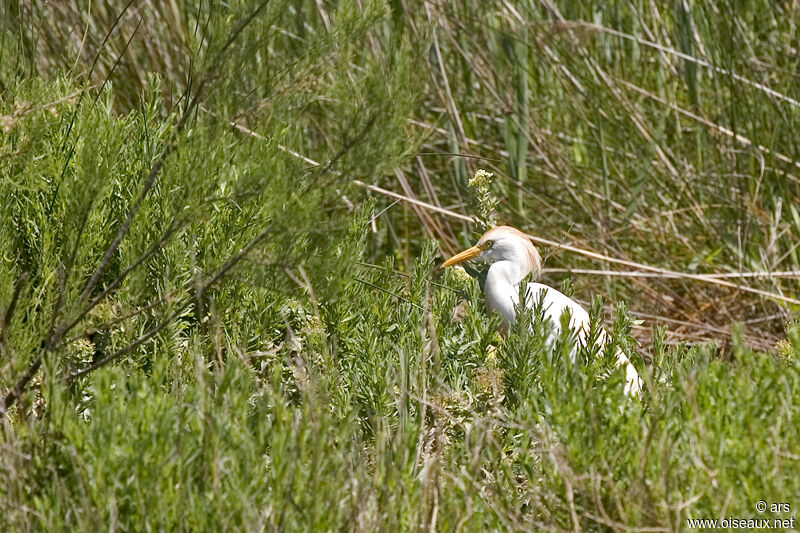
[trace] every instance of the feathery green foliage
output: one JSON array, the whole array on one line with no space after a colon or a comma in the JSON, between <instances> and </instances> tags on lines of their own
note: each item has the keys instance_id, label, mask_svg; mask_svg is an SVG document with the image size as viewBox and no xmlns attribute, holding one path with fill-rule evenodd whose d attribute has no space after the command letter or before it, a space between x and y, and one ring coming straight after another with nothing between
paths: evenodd
<instances>
[{"instance_id":1,"label":"feathery green foliage","mask_svg":"<svg viewBox=\"0 0 800 533\"><path fill-rule=\"evenodd\" d=\"M800 340L792 306L763 293L797 299L796 281L776 275L734 281L761 294L687 278L564 278L569 294L590 301L595 327L613 314L602 302L618 300L609 349L580 349L574 361L566 341L548 348L540 312L530 311L501 339L496 318L485 315L477 282L437 268L438 254L464 245L496 217L532 233L621 259L690 274L798 271L798 209L796 10L779 2L635 2L622 5L561 2L153 2L130 3L10 2L0 6L0 455L0 528L4 530L583 530L685 530L688 518L795 516L800 488ZM617 345L632 356L646 384L640 400L627 399L611 353ZM546 266L595 267L580 256L558 253ZM755 511L758 501L790 503L791 512ZM362 185L376 186L417 203L371 195ZM475 226L445 213L477 215ZM643 327L629 315L655 317Z\"/></svg>"}]
</instances>

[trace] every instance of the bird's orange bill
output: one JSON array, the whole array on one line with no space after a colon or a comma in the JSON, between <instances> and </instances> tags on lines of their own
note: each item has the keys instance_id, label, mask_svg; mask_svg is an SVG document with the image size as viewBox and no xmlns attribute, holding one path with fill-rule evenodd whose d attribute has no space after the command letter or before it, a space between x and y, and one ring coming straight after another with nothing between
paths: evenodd
<instances>
[{"instance_id":1,"label":"bird's orange bill","mask_svg":"<svg viewBox=\"0 0 800 533\"><path fill-rule=\"evenodd\" d=\"M442 264L442 268L448 267L457 264L474 258L481 254L483 250L476 246L474 246L457 254L447 260Z\"/></svg>"}]
</instances>

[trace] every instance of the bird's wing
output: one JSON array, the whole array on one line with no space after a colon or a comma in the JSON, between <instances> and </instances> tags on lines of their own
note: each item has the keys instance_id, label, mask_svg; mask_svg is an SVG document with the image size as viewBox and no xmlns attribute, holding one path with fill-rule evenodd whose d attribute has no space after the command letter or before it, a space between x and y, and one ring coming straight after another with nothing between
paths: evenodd
<instances>
[{"instance_id":1,"label":"bird's wing","mask_svg":"<svg viewBox=\"0 0 800 533\"><path fill-rule=\"evenodd\" d=\"M549 286L538 283L528 283L526 290L526 307L534 308L541 299L543 316L550 319L557 335L560 331L560 317L568 309L571 314L570 326L580 342L585 342L590 326L590 317L587 311L579 304L559 291ZM625 392L630 395L638 395L642 386L642 382L635 367L621 349L617 346L616 353L616 366L625 368L626 379ZM602 348L608 341L608 335L602 328L596 342Z\"/></svg>"},{"instance_id":2,"label":"bird's wing","mask_svg":"<svg viewBox=\"0 0 800 533\"><path fill-rule=\"evenodd\" d=\"M570 327L582 341L588 333L590 324L590 318L588 312L579 304L559 291L549 286L539 283L528 283L526 293L526 307L533 309L541 299L543 315L545 319L549 318L556 329L560 331L561 315L569 309L571 316Z\"/></svg>"}]
</instances>

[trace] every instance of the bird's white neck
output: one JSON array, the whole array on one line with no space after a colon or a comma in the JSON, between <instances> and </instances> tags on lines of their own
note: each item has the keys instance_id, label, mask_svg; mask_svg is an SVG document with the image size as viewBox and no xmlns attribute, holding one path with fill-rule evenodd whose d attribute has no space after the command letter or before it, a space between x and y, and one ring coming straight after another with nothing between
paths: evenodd
<instances>
[{"instance_id":1,"label":"bird's white neck","mask_svg":"<svg viewBox=\"0 0 800 533\"><path fill-rule=\"evenodd\" d=\"M503 328L507 329L516 319L516 307L519 301L519 283L529 274L515 262L509 261L499 261L492 264L488 271L485 284L485 301L488 312L498 312L503 320Z\"/></svg>"}]
</instances>

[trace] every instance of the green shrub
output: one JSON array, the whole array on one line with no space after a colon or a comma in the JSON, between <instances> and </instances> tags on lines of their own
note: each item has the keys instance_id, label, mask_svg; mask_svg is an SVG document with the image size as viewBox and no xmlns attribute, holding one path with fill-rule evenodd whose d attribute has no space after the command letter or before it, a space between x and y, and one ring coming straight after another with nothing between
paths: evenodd
<instances>
[{"instance_id":1,"label":"green shrub","mask_svg":"<svg viewBox=\"0 0 800 533\"><path fill-rule=\"evenodd\" d=\"M756 501L789 502L799 492L800 343L784 299L798 296L788 278L769 276L740 282L761 294L691 279L567 277L566 287L577 298L605 295L618 303L612 340L634 356L646 389L637 401L624 396L622 374L597 350L581 350L575 364L567 356L569 345L549 350L535 312L502 339L496 317L485 317L478 283L437 267L437 250L465 244L477 227L386 199L370 200L358 180L456 212L465 206L482 206L479 224L495 216L543 236L685 273L797 270L795 20L788 7L775 3L139 2L128 6L12 2L1 6L3 51L0 53L0 529L17 530L605 530L635 528L687 529L686 518L795 516L792 513L756 513ZM495 177L479 184L472 198L468 179L479 166L491 169ZM596 325L613 318L599 296L590 308ZM547 266L586 267L586 260L562 254ZM660 328L633 322L638 312L659 318Z\"/></svg>"}]
</instances>

